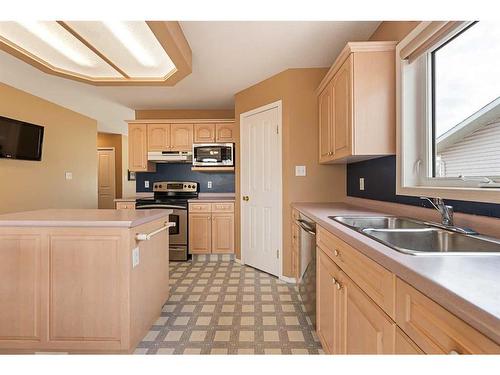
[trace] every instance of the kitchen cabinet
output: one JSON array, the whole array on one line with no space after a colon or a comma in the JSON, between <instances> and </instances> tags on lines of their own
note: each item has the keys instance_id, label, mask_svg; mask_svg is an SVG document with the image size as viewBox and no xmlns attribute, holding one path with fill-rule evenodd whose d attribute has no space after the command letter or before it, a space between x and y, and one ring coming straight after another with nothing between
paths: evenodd
<instances>
[{"instance_id":1,"label":"kitchen cabinet","mask_svg":"<svg viewBox=\"0 0 500 375\"><path fill-rule=\"evenodd\" d=\"M189 202L189 252L192 254L214 254L219 253L221 254L234 253L234 202L221 201L219 202L202 203L194 202Z\"/></svg>"},{"instance_id":2,"label":"kitchen cabinet","mask_svg":"<svg viewBox=\"0 0 500 375\"><path fill-rule=\"evenodd\" d=\"M212 123L201 123L197 124L194 124L194 143L214 143L216 138L216 124Z\"/></svg>"},{"instance_id":3,"label":"kitchen cabinet","mask_svg":"<svg viewBox=\"0 0 500 375\"><path fill-rule=\"evenodd\" d=\"M151 171L155 171L156 168L155 164L148 162L148 158L147 154L148 150L148 132L146 124L129 124L128 144L129 146L129 170L138 172Z\"/></svg>"},{"instance_id":4,"label":"kitchen cabinet","mask_svg":"<svg viewBox=\"0 0 500 375\"><path fill-rule=\"evenodd\" d=\"M193 139L193 124L171 124L170 133L170 142L169 146L171 151L192 151Z\"/></svg>"},{"instance_id":5,"label":"kitchen cabinet","mask_svg":"<svg viewBox=\"0 0 500 375\"><path fill-rule=\"evenodd\" d=\"M119 210L135 210L135 201L118 201L115 203L116 207L115 208Z\"/></svg>"},{"instance_id":6,"label":"kitchen cabinet","mask_svg":"<svg viewBox=\"0 0 500 375\"><path fill-rule=\"evenodd\" d=\"M358 161L395 153L395 42L350 42L340 54L318 88L319 138L319 163L342 163Z\"/></svg>"},{"instance_id":7,"label":"kitchen cabinet","mask_svg":"<svg viewBox=\"0 0 500 375\"><path fill-rule=\"evenodd\" d=\"M147 137L148 151L164 151L170 149L170 134L171 128L170 124L147 124Z\"/></svg>"},{"instance_id":8,"label":"kitchen cabinet","mask_svg":"<svg viewBox=\"0 0 500 375\"><path fill-rule=\"evenodd\" d=\"M317 333L325 352L332 354L494 354L500 353L500 346L395 275L332 233L317 224L317 291L317 303L316 307Z\"/></svg>"},{"instance_id":9,"label":"kitchen cabinet","mask_svg":"<svg viewBox=\"0 0 500 375\"><path fill-rule=\"evenodd\" d=\"M396 292L396 321L398 325L425 353L432 354L500 354L500 346L490 340L423 294L405 282L398 278Z\"/></svg>"},{"instance_id":10,"label":"kitchen cabinet","mask_svg":"<svg viewBox=\"0 0 500 375\"><path fill-rule=\"evenodd\" d=\"M235 127L234 123L219 123L217 124L216 125L216 142L223 143L233 143L236 141L235 138Z\"/></svg>"},{"instance_id":11,"label":"kitchen cabinet","mask_svg":"<svg viewBox=\"0 0 500 375\"><path fill-rule=\"evenodd\" d=\"M148 151L191 151L193 142L193 124L176 123L176 124L147 124L148 134Z\"/></svg>"},{"instance_id":12,"label":"kitchen cabinet","mask_svg":"<svg viewBox=\"0 0 500 375\"><path fill-rule=\"evenodd\" d=\"M317 262L317 333L326 352L330 354L392 354L394 350L395 325L373 301L318 247Z\"/></svg>"},{"instance_id":13,"label":"kitchen cabinet","mask_svg":"<svg viewBox=\"0 0 500 375\"><path fill-rule=\"evenodd\" d=\"M212 218L210 213L203 214L195 213L189 213L189 252L192 254L205 254L211 252L211 220Z\"/></svg>"}]
</instances>

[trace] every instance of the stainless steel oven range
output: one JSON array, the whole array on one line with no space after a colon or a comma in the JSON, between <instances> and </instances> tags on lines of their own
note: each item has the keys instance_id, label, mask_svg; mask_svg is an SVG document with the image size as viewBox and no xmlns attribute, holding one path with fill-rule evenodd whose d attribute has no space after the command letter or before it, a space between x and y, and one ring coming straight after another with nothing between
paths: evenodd
<instances>
[{"instance_id":1,"label":"stainless steel oven range","mask_svg":"<svg viewBox=\"0 0 500 375\"><path fill-rule=\"evenodd\" d=\"M198 192L199 186L197 182L187 181L172 181L168 182L153 182L153 189L154 195L153 198L136 199L136 209L171 209L174 211L169 216L170 222L175 222L176 226L169 228L169 256L171 261L180 261L187 260L188 252L188 199L198 198Z\"/></svg>"}]
</instances>

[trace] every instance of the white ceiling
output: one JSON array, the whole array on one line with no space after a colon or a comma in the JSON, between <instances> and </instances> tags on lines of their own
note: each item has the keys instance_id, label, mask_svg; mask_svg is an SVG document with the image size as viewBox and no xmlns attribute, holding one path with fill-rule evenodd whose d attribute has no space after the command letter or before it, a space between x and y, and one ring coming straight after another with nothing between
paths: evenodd
<instances>
[{"instance_id":1,"label":"white ceiling","mask_svg":"<svg viewBox=\"0 0 500 375\"><path fill-rule=\"evenodd\" d=\"M203 22L180 22L193 53L193 72L174 87L96 87L48 75L4 53L0 53L0 81L45 98L97 119L99 124L99 129L104 131L125 132L124 120L133 118L133 109L173 108L186 109L226 109L234 107L234 94L288 68L313 67L325 67L330 66L347 41L366 40L378 26L379 22L336 21L332 22L222 22L207 21Z\"/></svg>"}]
</instances>

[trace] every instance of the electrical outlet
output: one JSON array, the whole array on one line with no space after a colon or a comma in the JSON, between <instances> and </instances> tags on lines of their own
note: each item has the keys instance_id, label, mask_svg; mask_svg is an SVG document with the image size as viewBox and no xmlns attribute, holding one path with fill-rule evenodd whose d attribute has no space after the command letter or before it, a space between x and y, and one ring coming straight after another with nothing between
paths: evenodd
<instances>
[{"instance_id":1,"label":"electrical outlet","mask_svg":"<svg viewBox=\"0 0 500 375\"><path fill-rule=\"evenodd\" d=\"M207 186L208 189L212 189L212 181L208 181Z\"/></svg>"},{"instance_id":2,"label":"electrical outlet","mask_svg":"<svg viewBox=\"0 0 500 375\"><path fill-rule=\"evenodd\" d=\"M145 188L149 188L150 184L149 186L149 181L145 180L147 181L144 181L144 186Z\"/></svg>"},{"instance_id":3,"label":"electrical outlet","mask_svg":"<svg viewBox=\"0 0 500 375\"><path fill-rule=\"evenodd\" d=\"M72 172L65 172L65 179L68 180L72 180Z\"/></svg>"},{"instance_id":4,"label":"electrical outlet","mask_svg":"<svg viewBox=\"0 0 500 375\"><path fill-rule=\"evenodd\" d=\"M138 266L140 262L140 251L139 247L137 247L132 250L132 267L134 268Z\"/></svg>"},{"instance_id":5,"label":"electrical outlet","mask_svg":"<svg viewBox=\"0 0 500 375\"><path fill-rule=\"evenodd\" d=\"M306 176L306 166L295 166L295 176Z\"/></svg>"},{"instance_id":6,"label":"electrical outlet","mask_svg":"<svg viewBox=\"0 0 500 375\"><path fill-rule=\"evenodd\" d=\"M364 191L365 189L365 179L363 178L359 178L359 189L360 191Z\"/></svg>"}]
</instances>

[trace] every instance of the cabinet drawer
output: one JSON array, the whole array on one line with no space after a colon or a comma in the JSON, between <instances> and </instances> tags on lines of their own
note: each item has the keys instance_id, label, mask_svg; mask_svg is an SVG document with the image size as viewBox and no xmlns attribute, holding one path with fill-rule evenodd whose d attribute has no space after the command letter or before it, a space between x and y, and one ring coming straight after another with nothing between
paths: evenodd
<instances>
[{"instance_id":1,"label":"cabinet drawer","mask_svg":"<svg viewBox=\"0 0 500 375\"><path fill-rule=\"evenodd\" d=\"M192 212L211 212L211 204L209 203L189 203L189 211Z\"/></svg>"},{"instance_id":2,"label":"cabinet drawer","mask_svg":"<svg viewBox=\"0 0 500 375\"><path fill-rule=\"evenodd\" d=\"M116 202L116 209L135 209L135 202Z\"/></svg>"},{"instance_id":3,"label":"cabinet drawer","mask_svg":"<svg viewBox=\"0 0 500 375\"><path fill-rule=\"evenodd\" d=\"M446 354L450 353L469 354L500 354L500 346L489 339L436 303L400 279L396 281L396 321L399 327L427 354Z\"/></svg>"},{"instance_id":4,"label":"cabinet drawer","mask_svg":"<svg viewBox=\"0 0 500 375\"><path fill-rule=\"evenodd\" d=\"M376 303L394 320L395 314L394 308L395 304L395 275L390 272L355 249L343 241L320 226L317 226L317 244L327 255L331 257L344 272Z\"/></svg>"},{"instance_id":5,"label":"cabinet drawer","mask_svg":"<svg viewBox=\"0 0 500 375\"><path fill-rule=\"evenodd\" d=\"M211 204L211 208L212 212L234 212L234 203L232 202L221 202L217 203L213 203Z\"/></svg>"}]
</instances>

